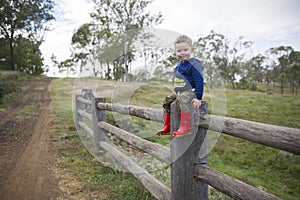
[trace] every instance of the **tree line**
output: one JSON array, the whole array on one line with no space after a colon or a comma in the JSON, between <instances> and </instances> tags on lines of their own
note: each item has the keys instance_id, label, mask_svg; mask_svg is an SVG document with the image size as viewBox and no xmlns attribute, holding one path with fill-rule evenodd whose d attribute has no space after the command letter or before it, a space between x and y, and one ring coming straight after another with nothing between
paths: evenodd
<instances>
[{"instance_id":1,"label":"tree line","mask_svg":"<svg viewBox=\"0 0 300 200\"><path fill-rule=\"evenodd\" d=\"M93 0L94 9L90 16L90 21L77 28L71 39L71 57L63 61L57 61L55 54L51 56L52 64L59 69L68 73L81 73L88 70L90 76L98 77L104 79L146 81L150 80L163 81L174 81L173 68L178 61L174 55L171 47L161 47L159 42L151 32L145 30L159 24L163 21L163 16L160 12L150 13L145 10L154 0ZM205 69L205 76L207 84L216 84L220 81L224 82L232 88L247 88L256 90L259 84L264 84L267 89L277 86L283 94L285 88L289 88L291 93L297 94L300 78L300 52L295 50L290 46L273 47L267 50L263 54L253 55L252 48L253 43L240 36L235 41L231 41L222 34L211 31L208 35L194 38L195 56L200 59ZM44 66L40 48L43 41L44 32L48 31L47 22L54 20L53 9L55 5L52 0L0 0L0 68L23 71L32 74L41 74L50 69ZM139 68L134 67L139 59Z\"/></svg>"},{"instance_id":2,"label":"tree line","mask_svg":"<svg viewBox=\"0 0 300 200\"><path fill-rule=\"evenodd\" d=\"M1 47L0 52L0 69L9 70L16 70L26 72L32 74L42 74L45 70L43 67L43 61L42 54L40 50L40 46L42 43L44 34L48 29L46 23L54 19L52 12L54 7L54 2L51 0L0 0L0 43Z\"/></svg>"},{"instance_id":3,"label":"tree line","mask_svg":"<svg viewBox=\"0 0 300 200\"><path fill-rule=\"evenodd\" d=\"M212 31L208 36L202 37L196 41L196 47L198 47L197 55L202 59L202 61L207 68L206 74L208 82L215 80L220 77L227 83L231 84L232 90L236 87L237 78L239 79L237 86L242 89L245 88L256 90L258 85L261 84L265 85L266 89L269 90L275 86L280 88L280 91L283 95L284 88L289 87L292 94L297 94L300 81L300 52L295 50L290 46L283 46L268 48L263 54L253 55L252 48L253 42L247 41L241 36L235 42L230 42L224 35L216 33Z\"/></svg>"},{"instance_id":4,"label":"tree line","mask_svg":"<svg viewBox=\"0 0 300 200\"><path fill-rule=\"evenodd\" d=\"M161 81L174 81L173 72L173 67L178 61L173 54L173 50L167 47L161 47L151 32L143 31L147 28L150 28L162 22L163 18L162 13L154 14L145 12L146 7L153 2L150 0L139 0L135 1L131 0L124 1L102 0L94 1L95 5L94 11L91 15L91 21L80 26L74 33L72 37L72 54L71 58L61 62L56 61L54 54L52 61L61 69L71 71L76 71L73 67L78 66L80 74L84 69L90 72L90 76L98 77L104 79L144 81L152 80ZM249 89L256 90L259 84L264 84L267 90L275 86L280 88L280 92L284 93L284 88L289 87L291 92L296 94L299 88L300 76L300 52L295 50L290 46L285 46L273 47L265 51L264 54L253 55L252 47L253 42L247 40L242 36L238 37L235 41L231 41L222 34L212 31L206 36L196 38L194 44L196 48L195 54L201 61L205 69L206 83L213 84L219 80L224 82L232 88ZM137 60L143 61L142 67L135 69Z\"/></svg>"}]
</instances>

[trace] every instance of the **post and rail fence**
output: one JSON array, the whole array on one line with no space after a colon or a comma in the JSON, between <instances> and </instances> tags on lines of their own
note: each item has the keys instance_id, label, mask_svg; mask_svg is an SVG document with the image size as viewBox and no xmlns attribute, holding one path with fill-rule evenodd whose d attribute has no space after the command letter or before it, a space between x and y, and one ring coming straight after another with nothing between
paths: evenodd
<instances>
[{"instance_id":1,"label":"post and rail fence","mask_svg":"<svg viewBox=\"0 0 300 200\"><path fill-rule=\"evenodd\" d=\"M105 98L99 98L95 97L91 90L84 89L80 95L75 95L75 117L76 127L84 131L87 135L93 139L95 153L105 152L110 154L116 161L120 163L125 170L130 173L157 199L184 200L182 199L192 200L199 199L204 200L208 199L208 185L235 199L279 199L279 198L260 189L243 182L218 171L208 166L208 158L207 154L208 150L207 130L211 130L226 134L253 142L268 146L296 154L300 154L300 129L289 128L285 127L265 124L233 118L208 114L208 104L204 101L199 110L191 109L191 119L192 135L178 138L170 137L170 148L141 138L136 135L107 123L106 116L106 111L116 112L124 115L128 115L158 122L163 122L163 110L138 106L106 103ZM121 140L146 153L170 165L171 173L171 188L167 187L123 153L110 144L107 133L113 134ZM179 126L179 117L174 104L171 104L171 132L176 130ZM83 119L89 120L92 125L87 125ZM87 107L89 107L92 113L87 112Z\"/></svg>"}]
</instances>

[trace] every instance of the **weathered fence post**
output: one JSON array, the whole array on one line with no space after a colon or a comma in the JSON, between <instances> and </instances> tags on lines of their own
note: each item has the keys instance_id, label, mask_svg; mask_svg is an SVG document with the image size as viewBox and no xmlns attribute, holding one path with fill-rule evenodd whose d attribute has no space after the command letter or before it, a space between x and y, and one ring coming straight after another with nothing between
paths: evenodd
<instances>
[{"instance_id":1,"label":"weathered fence post","mask_svg":"<svg viewBox=\"0 0 300 200\"><path fill-rule=\"evenodd\" d=\"M101 151L99 144L100 145L99 141L107 141L107 139L106 135L102 129L100 127L99 129L98 123L99 121L103 121L106 122L106 117L105 110L100 110L97 108L97 104L100 102L105 103L107 99L103 98L92 98L92 121L93 125L94 141L94 147L95 153L100 153Z\"/></svg>"},{"instance_id":2,"label":"weathered fence post","mask_svg":"<svg viewBox=\"0 0 300 200\"><path fill-rule=\"evenodd\" d=\"M92 90L88 89L84 89L82 90L83 96L83 98L86 99L92 100L92 99L94 96Z\"/></svg>"},{"instance_id":3,"label":"weathered fence post","mask_svg":"<svg viewBox=\"0 0 300 200\"><path fill-rule=\"evenodd\" d=\"M74 115L75 119L75 126L78 131L80 128L81 127L77 124L81 121L82 121L82 118L78 111L82 109L83 109L83 104L80 102L78 100L79 97L82 97L82 95L77 95L79 94L75 95L75 117Z\"/></svg>"},{"instance_id":4,"label":"weathered fence post","mask_svg":"<svg viewBox=\"0 0 300 200\"><path fill-rule=\"evenodd\" d=\"M171 157L172 161L171 168L171 200L193 200L197 199L202 200L208 200L208 186L203 182L198 181L194 178L195 174L195 166L198 164L207 164L208 161L207 156L207 129L199 129L195 123L194 116L198 113L208 114L208 103L203 101L200 109L198 110L191 108L191 118L192 134L187 136L171 138ZM179 126L179 120L178 113L174 102L171 106L171 133L175 131Z\"/></svg>"}]
</instances>

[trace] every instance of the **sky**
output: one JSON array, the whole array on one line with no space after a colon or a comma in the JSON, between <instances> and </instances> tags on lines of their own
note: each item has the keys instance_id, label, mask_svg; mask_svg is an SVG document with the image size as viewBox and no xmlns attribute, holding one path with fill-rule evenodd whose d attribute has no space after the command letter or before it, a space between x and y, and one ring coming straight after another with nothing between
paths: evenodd
<instances>
[{"instance_id":1,"label":"sky","mask_svg":"<svg viewBox=\"0 0 300 200\"><path fill-rule=\"evenodd\" d=\"M300 50L300 0L201 0L155 0L147 9L153 14L161 12L164 19L162 23L154 28L156 28L168 30L188 35L193 38L198 38L209 34L211 30L217 33L221 33L232 41L236 40L239 36L243 36L245 40L254 42L252 47L255 54L262 53L266 50L272 47L277 47L282 45L291 46L298 51ZM93 4L91 0L54 0L56 5L54 15L56 20L51 23L52 30L46 33L45 40L41 47L45 65L50 66L50 72L52 64L50 57L53 53L56 56L58 61L62 61L70 57L71 38L76 29L81 25L90 21L89 15L93 10Z\"/></svg>"}]
</instances>

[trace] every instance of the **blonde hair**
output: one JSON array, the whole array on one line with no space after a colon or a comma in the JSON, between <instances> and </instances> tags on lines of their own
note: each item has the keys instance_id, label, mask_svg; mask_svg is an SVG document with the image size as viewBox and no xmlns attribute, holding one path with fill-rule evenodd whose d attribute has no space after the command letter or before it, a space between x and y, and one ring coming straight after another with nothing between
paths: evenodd
<instances>
[{"instance_id":1,"label":"blonde hair","mask_svg":"<svg viewBox=\"0 0 300 200\"><path fill-rule=\"evenodd\" d=\"M180 35L182 36L177 37L174 43L174 46L176 46L176 44L182 43L186 43L190 45L192 48L193 44L192 39L185 35Z\"/></svg>"}]
</instances>

